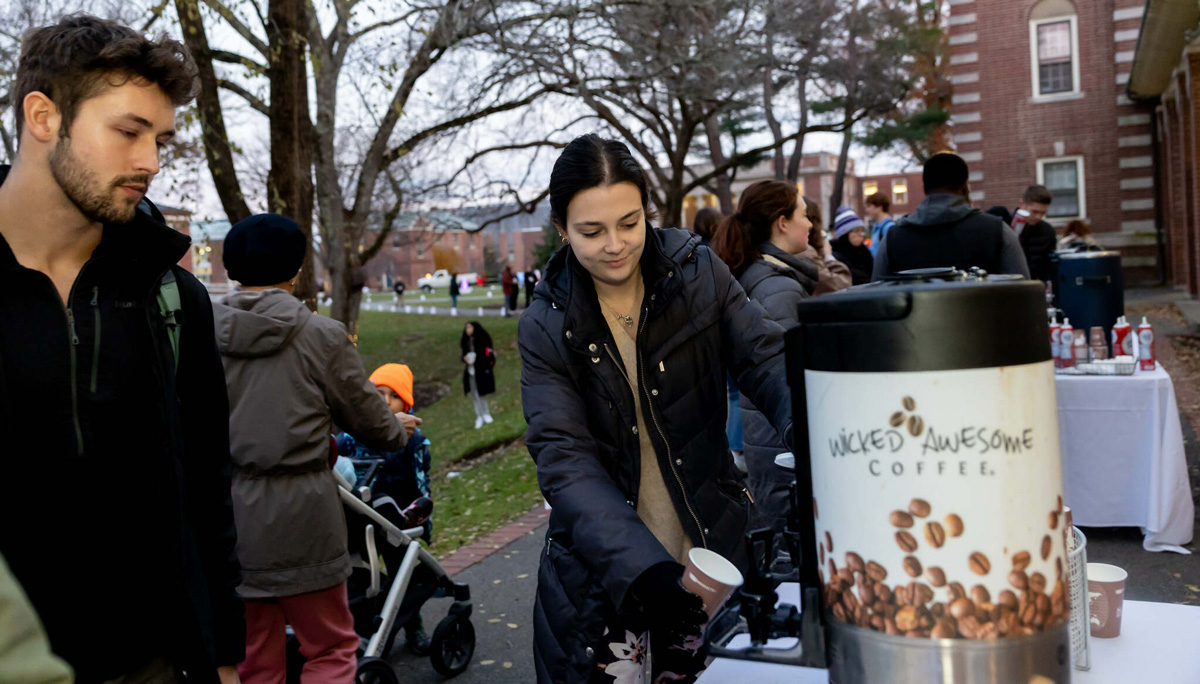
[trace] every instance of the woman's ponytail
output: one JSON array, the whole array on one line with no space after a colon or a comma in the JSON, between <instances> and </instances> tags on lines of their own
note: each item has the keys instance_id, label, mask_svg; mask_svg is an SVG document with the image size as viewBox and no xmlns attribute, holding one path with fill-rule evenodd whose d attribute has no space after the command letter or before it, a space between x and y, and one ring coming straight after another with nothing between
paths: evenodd
<instances>
[{"instance_id":1,"label":"woman's ponytail","mask_svg":"<svg viewBox=\"0 0 1200 684\"><path fill-rule=\"evenodd\" d=\"M740 277L751 264L763 257L757 245L770 241L772 226L779 217L791 218L798 206L799 191L794 184L776 180L764 180L752 184L744 190L736 212L722 221L712 240L712 249L725 262L735 277Z\"/></svg>"}]
</instances>

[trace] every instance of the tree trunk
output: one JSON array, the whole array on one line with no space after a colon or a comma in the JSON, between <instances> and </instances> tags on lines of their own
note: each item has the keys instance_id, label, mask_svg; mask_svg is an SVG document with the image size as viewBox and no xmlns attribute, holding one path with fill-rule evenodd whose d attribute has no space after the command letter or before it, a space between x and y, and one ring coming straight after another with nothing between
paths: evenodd
<instances>
[{"instance_id":1,"label":"tree trunk","mask_svg":"<svg viewBox=\"0 0 1200 684\"><path fill-rule=\"evenodd\" d=\"M833 190L831 196L830 213L836 212L837 208L843 205L844 185L848 160L849 152L852 140L852 132L853 126L848 123L845 131L835 176Z\"/></svg>"},{"instance_id":2,"label":"tree trunk","mask_svg":"<svg viewBox=\"0 0 1200 684\"><path fill-rule=\"evenodd\" d=\"M236 223L248 217L251 213L243 195L235 171L233 154L226 130L218 92L218 86L212 59L197 0L175 0L176 7L184 42L197 65L199 86L197 102L202 129L203 144L207 161L216 190L227 218L232 223Z\"/></svg>"},{"instance_id":3,"label":"tree trunk","mask_svg":"<svg viewBox=\"0 0 1200 684\"><path fill-rule=\"evenodd\" d=\"M268 72L270 87L270 123L271 165L267 182L269 211L286 215L298 223L305 235L307 246L295 293L311 310L316 311L317 294L313 240L312 132L309 115L306 58L306 12L304 0L270 0L267 29L271 55Z\"/></svg>"},{"instance_id":4,"label":"tree trunk","mask_svg":"<svg viewBox=\"0 0 1200 684\"><path fill-rule=\"evenodd\" d=\"M806 90L807 76L803 74L799 77L798 88L798 96L800 111L799 131L801 135L796 140L794 149L787 170L787 179L796 183L799 179L803 156L803 147L809 116L809 108Z\"/></svg>"},{"instance_id":5,"label":"tree trunk","mask_svg":"<svg viewBox=\"0 0 1200 684\"><path fill-rule=\"evenodd\" d=\"M727 159L723 152L717 113L705 120L704 124L712 165L717 167L726 163ZM731 188L731 174L727 172L720 175L715 179L716 193L722 214L729 217L734 211Z\"/></svg>"},{"instance_id":6,"label":"tree trunk","mask_svg":"<svg viewBox=\"0 0 1200 684\"><path fill-rule=\"evenodd\" d=\"M775 145L773 153L773 167L775 180L784 180L786 176L786 163L782 139L783 135L781 125L774 113L773 100L775 93L773 74L774 55L773 34L769 28L766 37L767 63L763 70L763 106L765 120ZM768 11L767 19L769 27L773 19L773 12Z\"/></svg>"}]
</instances>

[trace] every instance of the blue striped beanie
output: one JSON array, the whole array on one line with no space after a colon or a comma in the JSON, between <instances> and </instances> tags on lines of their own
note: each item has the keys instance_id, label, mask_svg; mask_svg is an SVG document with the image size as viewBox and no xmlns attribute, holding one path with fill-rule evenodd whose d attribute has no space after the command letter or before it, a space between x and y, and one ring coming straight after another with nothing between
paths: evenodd
<instances>
[{"instance_id":1,"label":"blue striped beanie","mask_svg":"<svg viewBox=\"0 0 1200 684\"><path fill-rule=\"evenodd\" d=\"M861 229L865 231L866 227L863 221L854 213L852 209L846 206L842 206L837 209L833 225L833 239L837 239L855 229Z\"/></svg>"}]
</instances>

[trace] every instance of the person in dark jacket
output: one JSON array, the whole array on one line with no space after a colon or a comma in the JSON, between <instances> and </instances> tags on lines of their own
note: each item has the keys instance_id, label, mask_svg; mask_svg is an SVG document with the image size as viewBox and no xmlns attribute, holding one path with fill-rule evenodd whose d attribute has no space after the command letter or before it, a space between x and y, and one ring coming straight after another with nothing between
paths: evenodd
<instances>
[{"instance_id":1,"label":"person in dark jacket","mask_svg":"<svg viewBox=\"0 0 1200 684\"><path fill-rule=\"evenodd\" d=\"M458 274L456 273L450 273L449 293L451 300L452 308L457 308L457 299L461 292Z\"/></svg>"},{"instance_id":2,"label":"person in dark jacket","mask_svg":"<svg viewBox=\"0 0 1200 684\"><path fill-rule=\"evenodd\" d=\"M1018 274L1028 278L1029 270L1016 234L998 219L970 205L969 167L962 158L952 153L939 153L928 159L923 170L923 182L926 196L914 213L905 217L889 230L876 254L873 280L914 269L952 267L962 270L977 267L996 274Z\"/></svg>"},{"instance_id":3,"label":"person in dark jacket","mask_svg":"<svg viewBox=\"0 0 1200 684\"><path fill-rule=\"evenodd\" d=\"M743 393L768 411L774 425L791 440L790 394L785 380L782 331L744 292L725 266L690 231L650 229L647 180L624 144L588 134L570 143L555 164L550 181L551 213L567 247L556 252L519 327L523 409L528 422L527 445L537 465L539 484L552 509L534 611L534 654L538 683L637 681L651 640L655 681L693 681L703 665L701 600L681 586L682 565L691 547L707 547L745 568L745 534L750 499L725 443L725 372L731 369Z\"/></svg>"},{"instance_id":4,"label":"person in dark jacket","mask_svg":"<svg viewBox=\"0 0 1200 684\"><path fill-rule=\"evenodd\" d=\"M517 300L518 286L514 272L510 266L505 266L501 276L502 293L504 294L506 310L505 315L510 316L517 307Z\"/></svg>"},{"instance_id":5,"label":"person in dark jacket","mask_svg":"<svg viewBox=\"0 0 1200 684\"><path fill-rule=\"evenodd\" d=\"M538 277L533 269L529 269L525 274L524 280L525 298L525 307L527 308L531 305L534 292L538 281Z\"/></svg>"},{"instance_id":6,"label":"person in dark jacket","mask_svg":"<svg viewBox=\"0 0 1200 684\"><path fill-rule=\"evenodd\" d=\"M1032 185L1025 190L1017 209L1028 213L1026 223L1019 236L1019 241L1026 258L1031 277L1036 280L1049 281L1051 267L1050 258L1056 247L1058 236L1053 226L1044 220L1054 197L1044 185Z\"/></svg>"},{"instance_id":7,"label":"person in dark jacket","mask_svg":"<svg viewBox=\"0 0 1200 684\"><path fill-rule=\"evenodd\" d=\"M463 375L463 394L471 396L476 416L475 429L480 429L483 425L494 423L487 400L483 398L495 392L494 366L496 361L496 354L490 334L476 320L466 324L460 342L463 361L465 365Z\"/></svg>"},{"instance_id":8,"label":"person in dark jacket","mask_svg":"<svg viewBox=\"0 0 1200 684\"><path fill-rule=\"evenodd\" d=\"M0 167L0 333L0 425L9 457L0 486L0 550L42 621L54 653L74 668L77 682L94 682L128 676L139 681L170 677L185 669L195 682L235 681L244 646L244 610L235 592L239 577L231 503L226 394L213 335L211 303L203 286L177 263L190 249L187 237L169 228L145 195L158 170L158 150L175 132L175 109L191 100L195 68L181 43L165 38L149 39L132 29L87 15L72 15L25 34L13 89L19 150L12 168ZM29 483L46 482L49 473L53 497ZM161 293L179 302L157 303ZM69 530L69 552L60 543Z\"/></svg>"},{"instance_id":9,"label":"person in dark jacket","mask_svg":"<svg viewBox=\"0 0 1200 684\"><path fill-rule=\"evenodd\" d=\"M838 213L839 219L835 228L832 241L833 253L836 259L847 266L851 273L853 286L870 282L874 267L874 259L869 248L864 244L866 239L866 226L849 207L842 207ZM883 234L886 235L886 231L889 227L885 226ZM891 221L890 216L886 220Z\"/></svg>"},{"instance_id":10,"label":"person in dark jacket","mask_svg":"<svg viewBox=\"0 0 1200 684\"><path fill-rule=\"evenodd\" d=\"M811 262L796 256L808 249L811 226L803 197L799 195L795 184L776 180L765 180L751 184L743 192L736 212L721 224L714 241L714 252L727 264L749 298L761 304L770 318L786 330L797 325L798 303L811 296L817 279L805 274L816 268ZM750 488L756 502L754 527L769 526L778 531L782 530L789 505L787 486L791 481L774 463L774 456L788 451L771 422L751 401L741 403L744 453Z\"/></svg>"},{"instance_id":11,"label":"person in dark jacket","mask_svg":"<svg viewBox=\"0 0 1200 684\"><path fill-rule=\"evenodd\" d=\"M709 246L716 230L724 218L724 217L718 209L709 207L705 207L697 211L692 224L692 231L701 238L701 245L705 246Z\"/></svg>"},{"instance_id":12,"label":"person in dark jacket","mask_svg":"<svg viewBox=\"0 0 1200 684\"><path fill-rule=\"evenodd\" d=\"M230 491L227 397L214 337L211 300L203 286L177 263L189 250L189 239L166 225L159 210L144 197L158 170L158 149L175 133L175 108L191 101L195 68L182 44L87 15L73 15L25 34L14 84L19 152L12 167L0 167L0 333L0 430L4 435L5 470L0 483L0 550L40 617L54 653L74 668L77 682L98 682L127 676L138 681L165 681L185 669L193 682L234 681L244 648L244 609L234 590L240 581Z\"/></svg>"}]
</instances>

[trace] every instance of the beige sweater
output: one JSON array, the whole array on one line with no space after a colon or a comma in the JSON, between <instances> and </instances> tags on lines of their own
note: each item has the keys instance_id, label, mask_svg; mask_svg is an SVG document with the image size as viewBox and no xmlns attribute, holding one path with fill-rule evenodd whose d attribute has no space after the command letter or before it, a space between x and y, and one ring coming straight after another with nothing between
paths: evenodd
<instances>
[{"instance_id":1,"label":"beige sweater","mask_svg":"<svg viewBox=\"0 0 1200 684\"><path fill-rule=\"evenodd\" d=\"M636 327L627 327L610 315L605 316L614 340L635 400L638 432L640 440L641 467L637 509L638 515L670 555L678 562L685 565L687 553L692 547L690 540L684 531L665 484L663 472L659 465L640 401L637 368L637 355L635 338Z\"/></svg>"}]
</instances>

